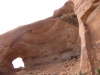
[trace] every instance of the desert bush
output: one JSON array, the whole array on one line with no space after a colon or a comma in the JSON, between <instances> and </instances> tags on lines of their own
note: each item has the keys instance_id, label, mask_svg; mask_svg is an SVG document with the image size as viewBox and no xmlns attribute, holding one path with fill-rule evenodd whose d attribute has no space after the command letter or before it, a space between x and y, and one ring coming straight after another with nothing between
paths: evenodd
<instances>
[{"instance_id":1,"label":"desert bush","mask_svg":"<svg viewBox=\"0 0 100 75\"><path fill-rule=\"evenodd\" d=\"M97 70L97 75L100 75L100 69Z\"/></svg>"}]
</instances>

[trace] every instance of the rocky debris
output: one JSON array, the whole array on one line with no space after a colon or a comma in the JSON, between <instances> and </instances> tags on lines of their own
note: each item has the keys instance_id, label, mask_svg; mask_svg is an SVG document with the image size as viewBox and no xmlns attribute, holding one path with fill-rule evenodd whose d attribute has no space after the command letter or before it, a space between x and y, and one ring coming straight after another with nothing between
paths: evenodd
<instances>
[{"instance_id":1,"label":"rocky debris","mask_svg":"<svg viewBox=\"0 0 100 75\"><path fill-rule=\"evenodd\" d=\"M17 73L12 70L14 69L12 63L11 63L15 58L19 57L23 58L23 59L25 66L26 71L29 70L36 68L36 66L42 66L42 68L40 70L34 73L41 73L56 72L61 74L63 73L67 74L72 72L72 74L76 74L80 71L78 70L82 70L83 73L89 74L96 75L96 71L100 66L99 62L100 58L100 51L99 53L100 47L99 48L100 42L100 25L99 27L100 21L99 22L100 16L100 0L70 0L64 4L64 6L54 11L54 13L52 17L27 25L23 26L21 26L15 29L4 34L0 35L0 72L7 72L12 71L15 73ZM64 62L67 61L68 61L64 68L68 68L67 69L63 69L63 67L58 65L57 67L57 64ZM80 61L76 62L77 56L79 56L79 58L81 53L81 55ZM22 73L21 71L21 75L25 73L25 71ZM29 74L34 72L32 72L30 70ZM43 67L46 70L42 70ZM67 60L71 60L70 62Z\"/></svg>"},{"instance_id":2,"label":"rocky debris","mask_svg":"<svg viewBox=\"0 0 100 75\"><path fill-rule=\"evenodd\" d=\"M76 72L79 72L79 66L80 64L79 65L80 58L79 57L76 59L77 58L73 59L75 58L68 60L57 63L56 62L51 64L47 64L34 66L34 68L26 69L20 70L22 71L16 72L17 73L15 74L15 73L14 71L13 73L11 72L8 74L7 72L6 75L9 75L37 75L35 74L40 75L45 75L43 74L48 75L60 75L64 74L62 75L71 74L73 75L78 73ZM75 64L73 66L69 64ZM78 71L73 71L77 69Z\"/></svg>"},{"instance_id":3,"label":"rocky debris","mask_svg":"<svg viewBox=\"0 0 100 75\"><path fill-rule=\"evenodd\" d=\"M32 69L36 66L47 65L55 63L57 64L58 63L63 62L67 60L71 59L72 56L79 56L80 54L80 42L78 30L78 21L76 16L74 12L74 10L73 3L69 1L70 2L66 2L64 6L61 8L55 11L53 16L51 17L37 22L23 26L21 26L8 32L4 34L0 35L0 58L3 58L1 59L0 60L0 72L4 73L13 72L17 73L19 69L15 70L12 64L12 61L18 57L21 57L23 60L25 67L24 69ZM73 22L73 23L71 22L72 20Z\"/></svg>"}]
</instances>

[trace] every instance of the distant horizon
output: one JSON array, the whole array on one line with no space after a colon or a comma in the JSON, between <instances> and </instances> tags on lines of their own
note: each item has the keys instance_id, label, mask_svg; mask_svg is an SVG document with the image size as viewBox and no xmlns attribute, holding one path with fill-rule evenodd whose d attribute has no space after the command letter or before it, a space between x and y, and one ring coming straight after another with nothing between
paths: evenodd
<instances>
[{"instance_id":1,"label":"distant horizon","mask_svg":"<svg viewBox=\"0 0 100 75\"><path fill-rule=\"evenodd\" d=\"M68 0L0 0L0 35L19 26L25 25L28 24L44 19L52 16L54 11L54 10L58 9L64 5ZM22 66L23 67L24 65L21 58L19 58L13 62L14 68L18 68Z\"/></svg>"}]
</instances>

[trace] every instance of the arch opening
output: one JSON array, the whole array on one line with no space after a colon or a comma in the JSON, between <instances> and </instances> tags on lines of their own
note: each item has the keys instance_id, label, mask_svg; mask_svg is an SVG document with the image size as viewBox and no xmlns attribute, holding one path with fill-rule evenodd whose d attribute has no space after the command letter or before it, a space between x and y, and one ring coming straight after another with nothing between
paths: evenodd
<instances>
[{"instance_id":1,"label":"arch opening","mask_svg":"<svg viewBox=\"0 0 100 75\"><path fill-rule=\"evenodd\" d=\"M24 62L23 62L21 57L17 57L19 58L14 59L12 62L14 68L24 68Z\"/></svg>"}]
</instances>

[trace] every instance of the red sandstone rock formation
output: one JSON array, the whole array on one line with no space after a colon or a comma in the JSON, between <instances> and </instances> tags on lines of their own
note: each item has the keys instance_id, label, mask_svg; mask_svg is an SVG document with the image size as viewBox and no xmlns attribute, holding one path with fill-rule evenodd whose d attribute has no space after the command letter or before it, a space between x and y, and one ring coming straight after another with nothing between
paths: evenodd
<instances>
[{"instance_id":1,"label":"red sandstone rock formation","mask_svg":"<svg viewBox=\"0 0 100 75\"><path fill-rule=\"evenodd\" d=\"M100 44L99 40L100 36L99 34L100 28L99 23L100 25L99 17L100 19L100 0L69 0L64 6L54 11L54 13L52 17L46 19L27 25L19 27L15 29L4 34L0 35L0 72L6 72L12 71L14 70L11 62L16 58L18 57L22 57L25 64L25 68L28 69L30 69L37 65L50 64L51 64L54 62L60 62L66 60L71 59L71 57L80 55L81 54L81 62L79 63L80 69L84 73L92 73L92 75L96 75L96 72L95 72L100 66L99 62L100 58L99 46ZM80 45L80 41L81 39L81 47Z\"/></svg>"},{"instance_id":2,"label":"red sandstone rock formation","mask_svg":"<svg viewBox=\"0 0 100 75\"><path fill-rule=\"evenodd\" d=\"M35 65L39 65L46 64L46 63L51 64L54 62L59 62L64 61L70 59L71 59L72 56L76 56L80 55L80 43L78 29L78 23L77 18L74 12L73 11L74 7L72 2L67 2L60 10L56 10L54 13L53 17L48 18L31 24L23 26L21 26L8 32L4 34L0 35L0 70L2 72L6 72L13 71L14 69L12 63L12 62L15 58L19 57L23 58L23 61L25 65L26 70L27 69L29 69L35 66Z\"/></svg>"},{"instance_id":3,"label":"red sandstone rock formation","mask_svg":"<svg viewBox=\"0 0 100 75\"><path fill-rule=\"evenodd\" d=\"M100 19L100 0L77 0L79 1L75 0L71 0L74 4L74 10L77 16L79 24L79 33L81 40L81 61L80 66L82 70L84 73L88 73L92 72L92 75L96 75L96 73L95 73L98 68L100 68L99 61L100 60L99 55L99 37L100 39L99 35L100 37L99 33L100 29L98 28L100 28L99 23L100 25L99 17Z\"/></svg>"}]
</instances>

